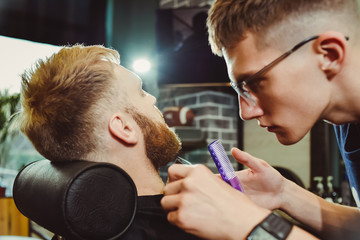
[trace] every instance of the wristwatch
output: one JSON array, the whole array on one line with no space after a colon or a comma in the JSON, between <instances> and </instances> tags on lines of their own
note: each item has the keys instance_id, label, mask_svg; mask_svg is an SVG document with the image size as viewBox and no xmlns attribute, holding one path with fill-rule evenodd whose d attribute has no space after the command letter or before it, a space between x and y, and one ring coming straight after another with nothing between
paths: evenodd
<instances>
[{"instance_id":1,"label":"wristwatch","mask_svg":"<svg viewBox=\"0 0 360 240\"><path fill-rule=\"evenodd\" d=\"M246 240L285 240L289 234L293 226L292 224L285 219L273 213L271 213L261 222L257 225L255 227L248 236Z\"/></svg>"}]
</instances>

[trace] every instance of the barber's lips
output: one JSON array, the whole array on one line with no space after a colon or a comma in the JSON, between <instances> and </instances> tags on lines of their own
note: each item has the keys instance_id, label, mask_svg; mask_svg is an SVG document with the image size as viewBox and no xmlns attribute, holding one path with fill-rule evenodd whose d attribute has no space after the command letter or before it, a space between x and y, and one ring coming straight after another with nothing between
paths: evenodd
<instances>
[{"instance_id":1,"label":"barber's lips","mask_svg":"<svg viewBox=\"0 0 360 240\"><path fill-rule=\"evenodd\" d=\"M266 129L266 130L270 132L274 132L280 129L278 128L280 127L274 126L270 126L264 125L259 122L259 126Z\"/></svg>"},{"instance_id":2,"label":"barber's lips","mask_svg":"<svg viewBox=\"0 0 360 240\"><path fill-rule=\"evenodd\" d=\"M268 126L270 127L266 127L267 131L271 132L275 132L278 128L279 127L274 127Z\"/></svg>"}]
</instances>

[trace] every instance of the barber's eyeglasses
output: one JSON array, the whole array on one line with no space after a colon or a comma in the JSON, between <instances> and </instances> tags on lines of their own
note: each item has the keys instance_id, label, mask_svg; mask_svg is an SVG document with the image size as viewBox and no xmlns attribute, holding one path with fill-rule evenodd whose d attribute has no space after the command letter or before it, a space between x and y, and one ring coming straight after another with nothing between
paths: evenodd
<instances>
[{"instance_id":1,"label":"barber's eyeglasses","mask_svg":"<svg viewBox=\"0 0 360 240\"><path fill-rule=\"evenodd\" d=\"M237 93L239 95L248 103L252 105L256 106L256 100L251 96L250 91L252 90L251 86L255 86L256 85L256 81L260 79L261 76L283 60L291 54L307 43L318 38L320 36L313 36L304 40L297 44L291 49L280 56L257 72L252 75L245 80L238 83L232 82L231 80L230 84L232 87ZM346 40L349 40L349 37L345 37Z\"/></svg>"}]
</instances>

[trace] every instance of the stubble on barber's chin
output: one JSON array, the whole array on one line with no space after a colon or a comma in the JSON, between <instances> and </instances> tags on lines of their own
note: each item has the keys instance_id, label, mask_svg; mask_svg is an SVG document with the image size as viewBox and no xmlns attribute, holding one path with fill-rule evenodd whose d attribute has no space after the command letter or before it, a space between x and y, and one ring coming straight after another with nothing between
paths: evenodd
<instances>
[{"instance_id":1,"label":"stubble on barber's chin","mask_svg":"<svg viewBox=\"0 0 360 240\"><path fill-rule=\"evenodd\" d=\"M174 161L181 148L181 144L180 140L176 134L172 131L169 128L165 123L156 123L146 116L142 114L138 113L132 113L133 117L143 132L147 157L150 159L155 169L157 170L161 167L166 165L171 162Z\"/></svg>"}]
</instances>

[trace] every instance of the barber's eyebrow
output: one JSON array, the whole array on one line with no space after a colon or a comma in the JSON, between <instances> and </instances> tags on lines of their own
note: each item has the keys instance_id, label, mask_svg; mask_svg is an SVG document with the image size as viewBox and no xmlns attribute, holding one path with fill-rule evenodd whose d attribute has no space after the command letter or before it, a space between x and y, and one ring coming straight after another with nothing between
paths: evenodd
<instances>
[{"instance_id":1,"label":"barber's eyebrow","mask_svg":"<svg viewBox=\"0 0 360 240\"><path fill-rule=\"evenodd\" d=\"M236 83L240 83L248 79L255 74L255 70L254 72L249 72L241 74L235 77L235 79Z\"/></svg>"},{"instance_id":2,"label":"barber's eyebrow","mask_svg":"<svg viewBox=\"0 0 360 240\"><path fill-rule=\"evenodd\" d=\"M263 79L267 79L266 74L267 71L261 73L257 71L250 71L245 73L238 75L240 76L236 76L236 83L246 82L251 79L251 80L255 80L260 78Z\"/></svg>"}]
</instances>

